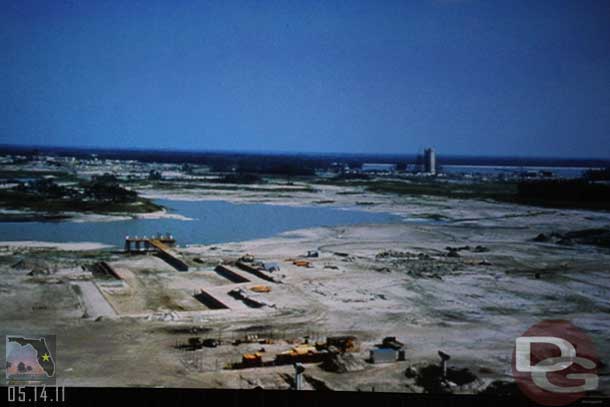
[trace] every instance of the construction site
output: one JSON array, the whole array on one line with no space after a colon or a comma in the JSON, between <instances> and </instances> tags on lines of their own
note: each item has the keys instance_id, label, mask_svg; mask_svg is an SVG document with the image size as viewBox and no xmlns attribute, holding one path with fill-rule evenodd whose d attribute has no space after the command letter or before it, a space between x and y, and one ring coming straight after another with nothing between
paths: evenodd
<instances>
[{"instance_id":1,"label":"construction site","mask_svg":"<svg viewBox=\"0 0 610 407\"><path fill-rule=\"evenodd\" d=\"M57 338L57 382L68 386L311 389L433 393L516 393L511 364L515 339L535 323L550 319L572 321L593 339L601 361L610 358L610 321L609 234L610 216L607 212L578 209L553 209L483 199L373 192L370 185L386 185L384 179L367 180L368 185L331 183L321 177L294 179L271 177L246 185L229 183L223 174L194 175L191 167L92 160L77 164L78 176L98 177L94 188L102 187L133 200L107 213L64 211L43 214L33 209L5 209L0 246L0 335L54 334ZM608 367L598 366L601 393L608 394ZM51 164L34 161L26 176L37 176ZM25 191L34 197L50 188L48 181ZM167 181L147 180L148 173L162 170ZM9 164L7 171L24 170L24 164ZM115 188L119 178L130 190ZM106 205L101 201L88 204L95 209ZM132 212L135 207L153 212ZM101 175L113 170L118 176Z\"/></svg>"},{"instance_id":2,"label":"construction site","mask_svg":"<svg viewBox=\"0 0 610 407\"><path fill-rule=\"evenodd\" d=\"M75 402L79 393L89 406L151 398L153 405L270 405L268 394L279 394L283 405L319 405L313 397L329 395L335 407L354 404L455 405L454 400L493 406L501 396L514 396L515 405L610 404L610 1L476 1L454 0L400 1L0 1L1 88L0 123L0 323L1 387L7 388L9 404L47 401L45 387L55 386L55 402ZM213 394L228 393L228 403L210 401Z\"/></svg>"},{"instance_id":3,"label":"construction site","mask_svg":"<svg viewBox=\"0 0 610 407\"><path fill-rule=\"evenodd\" d=\"M604 223L607 218L573 210L570 217L557 217L556 212L533 211L518 206L471 202L461 205L461 216L468 221L449 223L365 225L303 229L263 239L207 245L180 245L180 236L170 234L147 236L118 236L114 248L85 243L6 242L0 245L3 334L53 332L58 336L58 382L78 386L140 386L351 390L374 391L476 393L516 391L511 375L511 355L515 337L541 319L564 318L574 320L594 338L602 360L609 352L607 313L610 283L604 264L610 264L610 252L566 232L575 225ZM607 387L607 377L602 368L601 384Z\"/></svg>"}]
</instances>

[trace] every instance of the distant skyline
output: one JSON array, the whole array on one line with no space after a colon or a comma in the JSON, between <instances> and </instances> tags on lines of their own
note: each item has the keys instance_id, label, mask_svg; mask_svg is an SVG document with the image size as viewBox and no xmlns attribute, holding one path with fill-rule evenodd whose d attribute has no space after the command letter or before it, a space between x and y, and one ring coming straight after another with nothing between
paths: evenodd
<instances>
[{"instance_id":1,"label":"distant skyline","mask_svg":"<svg viewBox=\"0 0 610 407\"><path fill-rule=\"evenodd\" d=\"M415 154L430 146L445 155L599 158L610 159L610 1L496 1L458 0L400 1L214 1L6 1L0 3L0 144L215 151L241 151Z\"/></svg>"}]
</instances>

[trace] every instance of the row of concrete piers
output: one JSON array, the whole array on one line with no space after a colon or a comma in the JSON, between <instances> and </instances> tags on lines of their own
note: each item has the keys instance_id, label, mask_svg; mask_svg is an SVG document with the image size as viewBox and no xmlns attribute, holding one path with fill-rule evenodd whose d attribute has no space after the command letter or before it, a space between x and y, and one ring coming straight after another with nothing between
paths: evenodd
<instances>
[{"instance_id":1,"label":"row of concrete piers","mask_svg":"<svg viewBox=\"0 0 610 407\"><path fill-rule=\"evenodd\" d=\"M151 241L156 241L168 246L175 246L175 238L170 234L168 233L164 235L159 234L154 236L149 237L145 236L141 237L137 236L125 236L124 248L125 252L137 252L154 250L155 248L151 245ZM132 250L132 243L134 247Z\"/></svg>"},{"instance_id":2,"label":"row of concrete piers","mask_svg":"<svg viewBox=\"0 0 610 407\"><path fill-rule=\"evenodd\" d=\"M158 235L150 237L136 237L125 236L125 253L142 253L150 251L156 251L157 255L178 270L183 271L188 271L188 266L171 248L175 245L176 241L172 235L168 233L165 235ZM132 243L134 244L136 250L132 250Z\"/></svg>"}]
</instances>

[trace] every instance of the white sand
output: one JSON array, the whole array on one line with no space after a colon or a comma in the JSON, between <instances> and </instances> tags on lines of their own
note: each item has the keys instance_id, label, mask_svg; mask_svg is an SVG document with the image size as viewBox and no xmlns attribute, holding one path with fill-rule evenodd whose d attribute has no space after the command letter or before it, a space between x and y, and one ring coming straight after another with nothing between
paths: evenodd
<instances>
[{"instance_id":1,"label":"white sand","mask_svg":"<svg viewBox=\"0 0 610 407\"><path fill-rule=\"evenodd\" d=\"M0 243L0 247L4 246L14 248L55 248L60 250L73 251L80 251L97 250L112 247L114 246L93 242L70 242L66 243L33 241L4 241Z\"/></svg>"}]
</instances>

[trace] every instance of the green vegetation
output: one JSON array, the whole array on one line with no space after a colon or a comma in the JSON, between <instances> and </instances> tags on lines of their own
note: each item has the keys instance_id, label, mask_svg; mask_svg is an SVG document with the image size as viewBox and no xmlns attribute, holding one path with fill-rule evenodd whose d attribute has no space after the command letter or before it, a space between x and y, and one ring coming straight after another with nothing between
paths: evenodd
<instances>
[{"instance_id":1,"label":"green vegetation","mask_svg":"<svg viewBox=\"0 0 610 407\"><path fill-rule=\"evenodd\" d=\"M610 167L608 167L608 168L596 170L587 170L584 175L584 178L588 180L597 181L610 181Z\"/></svg>"},{"instance_id":2,"label":"green vegetation","mask_svg":"<svg viewBox=\"0 0 610 407\"><path fill-rule=\"evenodd\" d=\"M153 169L149 171L148 179L151 180L155 181L160 180L162 179L162 175L161 172Z\"/></svg>"},{"instance_id":3,"label":"green vegetation","mask_svg":"<svg viewBox=\"0 0 610 407\"><path fill-rule=\"evenodd\" d=\"M239 173L233 174L227 174L223 176L214 182L224 183L239 184L260 184L264 182L264 181L260 176L256 174L246 173Z\"/></svg>"},{"instance_id":4,"label":"green vegetation","mask_svg":"<svg viewBox=\"0 0 610 407\"><path fill-rule=\"evenodd\" d=\"M0 213L0 222L21 222L44 221L60 221L65 220L69 218L69 216L60 214L33 214L29 213L25 214L13 213Z\"/></svg>"},{"instance_id":5,"label":"green vegetation","mask_svg":"<svg viewBox=\"0 0 610 407\"><path fill-rule=\"evenodd\" d=\"M610 186L599 183L593 183L583 180L549 180L516 182L512 181L453 183L444 181L412 179L406 180L345 180L335 179L323 181L324 183L348 187L361 187L368 191L376 193L416 196L444 197L454 199L469 199L488 200L555 208L576 208L606 210L610 210Z\"/></svg>"},{"instance_id":6,"label":"green vegetation","mask_svg":"<svg viewBox=\"0 0 610 407\"><path fill-rule=\"evenodd\" d=\"M325 183L330 184L349 187L362 187L367 191L378 193L383 193L403 195L444 197L458 199L482 199L507 200L515 197L517 190L517 184L508 182L496 183L475 183L461 184L433 181L409 180L404 181L398 180L336 180L327 180ZM355 194L359 192L344 191L339 194Z\"/></svg>"},{"instance_id":7,"label":"green vegetation","mask_svg":"<svg viewBox=\"0 0 610 407\"><path fill-rule=\"evenodd\" d=\"M14 188L0 190L0 206L11 209L37 211L51 213L70 211L106 214L121 213L144 213L159 210L161 207L146 199L139 197L136 192L121 187L114 176L106 174L87 182L82 182L76 187L67 187L56 184L54 180L45 178L25 183L20 183Z\"/></svg>"},{"instance_id":8,"label":"green vegetation","mask_svg":"<svg viewBox=\"0 0 610 407\"><path fill-rule=\"evenodd\" d=\"M19 170L0 170L0 179L6 180L8 181L13 180L17 181L20 179L37 179L45 177L54 177L55 179L66 180L72 180L76 179L75 176L67 172L63 171L41 170L42 171Z\"/></svg>"},{"instance_id":9,"label":"green vegetation","mask_svg":"<svg viewBox=\"0 0 610 407\"><path fill-rule=\"evenodd\" d=\"M574 208L599 209L610 210L610 184L590 182L586 180L550 180L548 181L541 181L523 182L518 185L518 202L549 207Z\"/></svg>"}]
</instances>

